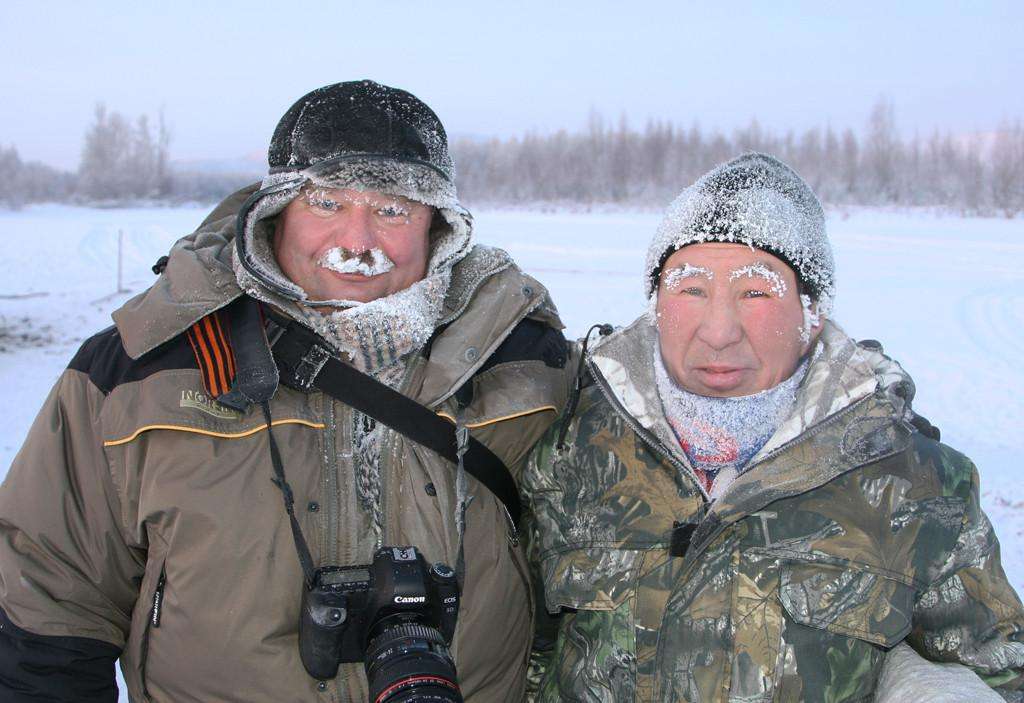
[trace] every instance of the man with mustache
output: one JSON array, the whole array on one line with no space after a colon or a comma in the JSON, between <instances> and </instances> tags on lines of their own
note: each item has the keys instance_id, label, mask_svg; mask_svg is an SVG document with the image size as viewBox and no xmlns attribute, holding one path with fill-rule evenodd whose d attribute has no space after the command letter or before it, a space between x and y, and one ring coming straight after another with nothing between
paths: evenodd
<instances>
[{"instance_id":1,"label":"man with mustache","mask_svg":"<svg viewBox=\"0 0 1024 703\"><path fill-rule=\"evenodd\" d=\"M980 701L991 695L969 671L954 672L909 658L904 642L927 660L965 664L1008 700L1021 700L1024 683L1024 612L1000 565L998 541L979 503L978 473L966 457L938 441L938 432L910 409L915 385L876 343L854 341L827 317L835 292L833 262L821 205L794 171L768 155L747 154L711 170L673 202L650 245L643 284L651 310L632 324L615 332L607 325L584 357L569 409L536 448L522 479L535 519L533 538L549 612L563 612L538 701L867 701L890 691L892 680L877 684L889 651L896 659L896 676L924 669L913 698Z\"/></svg>"},{"instance_id":2,"label":"man with mustache","mask_svg":"<svg viewBox=\"0 0 1024 703\"><path fill-rule=\"evenodd\" d=\"M519 270L504 251L472 244L472 217L458 202L444 128L429 107L405 91L361 80L327 86L302 97L280 120L269 147L269 173L262 183L225 200L195 233L175 244L157 282L114 314L116 325L87 341L58 381L0 490L0 699L7 701L114 701L114 660L119 659L133 701L382 701L417 700L521 701L532 629L533 600L516 526L515 477L528 450L564 406L570 374L560 320L544 288ZM329 643L351 635L339 654Z\"/></svg>"}]
</instances>

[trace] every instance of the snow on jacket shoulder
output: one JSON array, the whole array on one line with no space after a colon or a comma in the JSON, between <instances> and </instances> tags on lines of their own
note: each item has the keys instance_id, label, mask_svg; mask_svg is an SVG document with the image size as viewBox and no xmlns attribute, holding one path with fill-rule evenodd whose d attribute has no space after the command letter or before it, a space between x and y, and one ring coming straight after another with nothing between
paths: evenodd
<instances>
[{"instance_id":1,"label":"snow on jacket shoulder","mask_svg":"<svg viewBox=\"0 0 1024 703\"><path fill-rule=\"evenodd\" d=\"M258 409L238 413L209 399L184 329L238 296L224 252L231 238L230 217L214 220L175 246L159 282L115 314L118 325L88 340L50 394L0 491L0 696L4 701L115 701L112 662L119 656L132 700L199 701L366 700L363 664L342 664L337 678L322 684L307 675L298 658L297 631L302 577L280 493L273 483L266 427ZM569 381L561 327L544 288L516 268L505 253L479 246L455 268L448 305L455 316L436 336L429 351L411 360L401 391L445 416L458 415L517 476L525 456L565 403ZM532 628L532 598L521 548L501 502L469 476L464 592L453 651L463 692L468 702L521 701ZM349 408L318 392L304 394L281 386L272 402L273 431L295 496L299 521L317 564L367 564L376 544L368 509L360 502L350 443L355 417ZM445 459L385 428L380 461L385 543L416 545L429 562L457 563L455 472Z\"/></svg>"}]
</instances>

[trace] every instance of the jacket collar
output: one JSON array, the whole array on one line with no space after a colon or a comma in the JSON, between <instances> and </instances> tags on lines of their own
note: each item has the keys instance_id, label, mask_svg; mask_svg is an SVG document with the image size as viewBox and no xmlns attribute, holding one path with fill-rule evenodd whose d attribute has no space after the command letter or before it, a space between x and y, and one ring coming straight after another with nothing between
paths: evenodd
<instances>
[{"instance_id":1,"label":"jacket collar","mask_svg":"<svg viewBox=\"0 0 1024 703\"><path fill-rule=\"evenodd\" d=\"M657 331L645 314L628 326L598 340L591 348L589 355L591 364L599 371L608 387L624 410L643 427L651 432L672 455L686 466L690 465L664 413L656 386L653 363L653 355L657 340Z\"/></svg>"}]
</instances>

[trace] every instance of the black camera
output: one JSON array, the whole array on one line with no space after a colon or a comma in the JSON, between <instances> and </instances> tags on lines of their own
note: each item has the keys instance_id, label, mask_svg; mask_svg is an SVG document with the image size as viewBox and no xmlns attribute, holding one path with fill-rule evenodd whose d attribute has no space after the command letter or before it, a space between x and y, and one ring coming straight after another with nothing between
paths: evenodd
<instances>
[{"instance_id":1,"label":"black camera","mask_svg":"<svg viewBox=\"0 0 1024 703\"><path fill-rule=\"evenodd\" d=\"M317 569L310 586L304 590L299 627L300 660L314 678L327 679L336 677L339 663L365 662L371 703L397 703L409 701L463 702L449 648L458 616L459 594L455 571L440 562L430 567L415 547L383 547L376 551L372 564L353 566L328 566Z\"/></svg>"}]
</instances>

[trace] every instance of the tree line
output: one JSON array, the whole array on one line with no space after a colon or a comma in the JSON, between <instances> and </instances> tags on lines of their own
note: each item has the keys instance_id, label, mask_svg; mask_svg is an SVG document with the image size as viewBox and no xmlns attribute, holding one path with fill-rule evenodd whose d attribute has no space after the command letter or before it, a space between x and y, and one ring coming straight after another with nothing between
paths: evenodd
<instances>
[{"instance_id":1,"label":"tree line","mask_svg":"<svg viewBox=\"0 0 1024 703\"><path fill-rule=\"evenodd\" d=\"M110 205L171 203L185 201L215 201L259 177L257 173L205 173L180 171L172 168L169 159L171 132L161 112L154 124L146 114L133 120L100 104L95 109L93 120L85 132L78 169L73 172L62 171L37 162L22 160L14 146L0 148L0 206L15 208L38 202L67 202L91 205Z\"/></svg>"},{"instance_id":2,"label":"tree line","mask_svg":"<svg viewBox=\"0 0 1024 703\"><path fill-rule=\"evenodd\" d=\"M634 128L625 116L613 124L594 112L583 129L502 139L457 139L453 145L459 192L467 203L479 205L621 205L664 206L684 187L718 163L749 150L768 152L789 163L808 181L824 202L836 205L930 206L972 215L1016 216L1024 211L1024 129L1020 122L1006 123L990 134L965 136L936 132L929 135L900 136L891 101L879 100L860 134L851 128L815 127L801 133L778 133L762 128L756 120L730 134L650 119L642 129ZM171 133L161 114L154 124L144 115L133 120L99 105L85 135L78 170L68 173L37 162L22 162L15 147L0 148L0 206L14 207L44 201L110 204L216 200L262 175L251 173L192 173L173 170L168 159Z\"/></svg>"},{"instance_id":3,"label":"tree line","mask_svg":"<svg viewBox=\"0 0 1024 703\"><path fill-rule=\"evenodd\" d=\"M1013 216L1024 212L1024 129L1019 122L1005 124L991 134L962 137L936 132L928 136L900 137L891 101L878 101L861 135L850 128L838 131L830 126L811 128L801 134L770 132L755 121L731 134L703 131L697 124L687 128L662 120L649 120L642 129L633 128L625 117L611 125L595 112L584 130L482 141L461 139L454 146L460 193L467 201L488 204L633 204L662 206L714 165L749 150L771 153L789 164L809 182L822 201L836 205L932 206L971 215Z\"/></svg>"}]
</instances>

